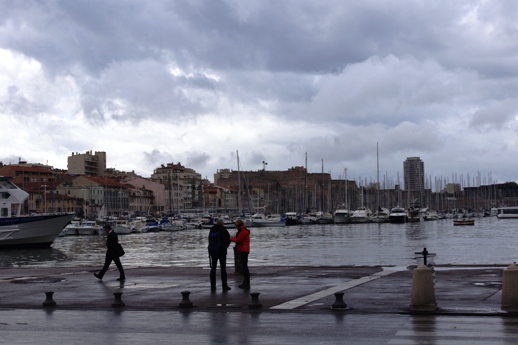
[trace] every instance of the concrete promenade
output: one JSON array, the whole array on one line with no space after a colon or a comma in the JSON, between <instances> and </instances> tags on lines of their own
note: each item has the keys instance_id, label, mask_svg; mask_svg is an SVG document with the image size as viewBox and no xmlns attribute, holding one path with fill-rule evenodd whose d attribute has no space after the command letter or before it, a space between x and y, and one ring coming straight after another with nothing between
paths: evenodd
<instances>
[{"instance_id":1,"label":"concrete promenade","mask_svg":"<svg viewBox=\"0 0 518 345\"><path fill-rule=\"evenodd\" d=\"M237 287L241 281L241 276L233 274L233 267L228 268L230 291L222 292L218 269L217 277L218 291L210 292L209 269L197 267L139 268L126 268L127 281L121 283L116 280L118 274L113 265L101 282L94 277L95 268L14 268L0 269L0 285L1 289L0 308L41 308L47 291L53 291L56 308L78 309L110 309L114 298L113 292L121 292L126 310L177 310L182 299L181 291L190 291L190 299L195 310L202 310L247 308L251 300L250 292L260 292L259 299L263 306L262 311L283 311L328 312L335 299L334 293L344 291L344 300L348 306L348 313L408 313L412 284L412 270L405 267L251 267L251 291L243 291ZM502 271L506 266L493 266L436 267L435 280L438 313L449 313L500 315Z\"/></svg>"},{"instance_id":2,"label":"concrete promenade","mask_svg":"<svg viewBox=\"0 0 518 345\"><path fill-rule=\"evenodd\" d=\"M112 268L100 282L93 275L96 268L0 268L0 339L10 339L9 343L24 343L17 340L41 339L52 340L56 333L74 343L81 343L80 334L91 332L90 343L109 341L113 343L148 343L139 337L145 334L156 342L173 343L170 339L177 339L179 343L241 343L240 338L233 338L237 331L231 332L231 326L248 319L243 327L248 328L246 343L277 343L282 338L283 343L299 343L309 336L321 335L322 343L340 343L345 336L354 343L417 343L421 336L432 337L435 344L466 337L470 343L492 339L492 343L518 342L518 319L500 309L502 273L506 265L436 267L435 282L438 310L432 315L410 315L409 310L412 285L412 271L406 267L251 267L251 291L243 291L236 286L241 282L241 276L233 274L233 267L228 268L230 291L222 292L218 270L218 291L210 292L209 269L184 267L126 268L127 280L123 283L117 282L118 272ZM442 321L447 328L452 323L443 319L452 317L475 325L460 334L453 334L443 342L437 342L438 326ZM107 340L113 322L124 325L134 323L133 328ZM512 327L513 332L482 333L479 328L490 321L498 328ZM344 292L343 300L349 307L345 310L332 310L336 292ZM183 291L189 291L192 308L180 308ZM54 308L42 306L48 291L53 291ZM249 308L254 304L250 294L258 291L261 308ZM163 323L164 314L171 323L150 335L149 330ZM116 292L122 292L123 307L113 307ZM71 331L67 334L56 322L65 324L74 318L78 321L66 328ZM221 328L225 328L232 334L220 341ZM346 320L350 327L338 328L332 325ZM253 337L254 331L263 327L269 331ZM18 326L24 320L33 320L30 327ZM218 327L214 327L215 318L219 324L221 315L227 320ZM484 338L472 338L474 329ZM12 317L19 318L18 322L9 322ZM370 329L373 323L378 324L375 331ZM433 319L433 326L423 325ZM205 327L197 326L192 323L204 323ZM320 322L323 327L314 329ZM485 320L479 324L473 320ZM258 322L250 324L255 317ZM507 334L502 339L498 334Z\"/></svg>"}]
</instances>

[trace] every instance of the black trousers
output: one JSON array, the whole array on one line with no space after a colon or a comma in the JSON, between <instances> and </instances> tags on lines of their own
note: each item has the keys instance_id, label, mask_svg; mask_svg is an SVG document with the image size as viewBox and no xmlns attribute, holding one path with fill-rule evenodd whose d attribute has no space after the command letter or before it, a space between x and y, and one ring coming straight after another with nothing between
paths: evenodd
<instances>
[{"instance_id":1,"label":"black trousers","mask_svg":"<svg viewBox=\"0 0 518 345\"><path fill-rule=\"evenodd\" d=\"M226 261L226 255L220 255L218 256L211 256L211 265L210 278L211 288L215 288L216 286L216 274L217 264L219 260L220 265L221 277L222 287L224 288L228 286L227 283Z\"/></svg>"},{"instance_id":2,"label":"black trousers","mask_svg":"<svg viewBox=\"0 0 518 345\"><path fill-rule=\"evenodd\" d=\"M102 278L108 269L112 261L114 262L119 272L120 278L125 278L125 274L122 265L120 261L120 257L110 255L107 253L105 258L105 262L103 267L99 273L99 277Z\"/></svg>"},{"instance_id":3,"label":"black trousers","mask_svg":"<svg viewBox=\"0 0 518 345\"><path fill-rule=\"evenodd\" d=\"M246 286L250 286L250 275L248 265L248 259L249 253L241 252L239 253L238 253L241 265L242 272L244 280L243 281L242 285Z\"/></svg>"}]
</instances>

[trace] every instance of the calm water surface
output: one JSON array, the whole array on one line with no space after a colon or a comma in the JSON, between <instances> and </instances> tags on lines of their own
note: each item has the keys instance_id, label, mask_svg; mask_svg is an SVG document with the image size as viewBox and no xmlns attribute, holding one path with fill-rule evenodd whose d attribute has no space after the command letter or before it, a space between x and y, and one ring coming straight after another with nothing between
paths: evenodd
<instances>
[{"instance_id":1,"label":"calm water surface","mask_svg":"<svg viewBox=\"0 0 518 345\"><path fill-rule=\"evenodd\" d=\"M393 224L360 224L293 226L281 228L251 228L251 243L250 266L306 266L377 265L390 265L403 266L415 263L414 253L426 247L429 252L437 253L436 264L509 264L518 260L518 220L502 220L493 217L476 219L474 226L453 226L452 219L417 223ZM189 266L208 266L207 243L208 230L198 229L179 232L166 232L122 235L118 237L127 252L122 260L124 267ZM68 236L58 238L50 249L0 250L0 267L101 267L105 252L105 235L93 236ZM235 229L229 229L231 234L235 234ZM234 257L230 250L229 258Z\"/></svg>"}]
</instances>

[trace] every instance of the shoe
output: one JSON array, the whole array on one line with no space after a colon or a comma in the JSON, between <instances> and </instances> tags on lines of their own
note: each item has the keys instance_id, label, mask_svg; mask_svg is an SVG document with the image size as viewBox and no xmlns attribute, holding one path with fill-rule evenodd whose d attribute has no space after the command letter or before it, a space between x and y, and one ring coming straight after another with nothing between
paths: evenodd
<instances>
[{"instance_id":1,"label":"shoe","mask_svg":"<svg viewBox=\"0 0 518 345\"><path fill-rule=\"evenodd\" d=\"M125 281L125 277L121 277L116 280L118 281Z\"/></svg>"},{"instance_id":2,"label":"shoe","mask_svg":"<svg viewBox=\"0 0 518 345\"><path fill-rule=\"evenodd\" d=\"M100 280L102 280L102 278L98 273L94 273L94 276Z\"/></svg>"},{"instance_id":3,"label":"shoe","mask_svg":"<svg viewBox=\"0 0 518 345\"><path fill-rule=\"evenodd\" d=\"M231 287L227 286L225 287L223 287L223 291L227 291L231 290Z\"/></svg>"},{"instance_id":4,"label":"shoe","mask_svg":"<svg viewBox=\"0 0 518 345\"><path fill-rule=\"evenodd\" d=\"M248 285L242 284L238 286L240 289L246 290L250 290L250 285Z\"/></svg>"}]
</instances>

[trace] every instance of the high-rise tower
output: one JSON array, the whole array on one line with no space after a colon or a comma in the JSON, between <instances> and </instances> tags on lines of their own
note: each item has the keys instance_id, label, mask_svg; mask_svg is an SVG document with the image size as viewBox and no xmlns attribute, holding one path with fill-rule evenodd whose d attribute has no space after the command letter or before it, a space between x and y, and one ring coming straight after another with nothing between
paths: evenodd
<instances>
[{"instance_id":1,"label":"high-rise tower","mask_svg":"<svg viewBox=\"0 0 518 345\"><path fill-rule=\"evenodd\" d=\"M415 191L420 192L424 191L424 175L424 162L418 157L407 157L403 164L404 178L404 189L407 191Z\"/></svg>"}]
</instances>

